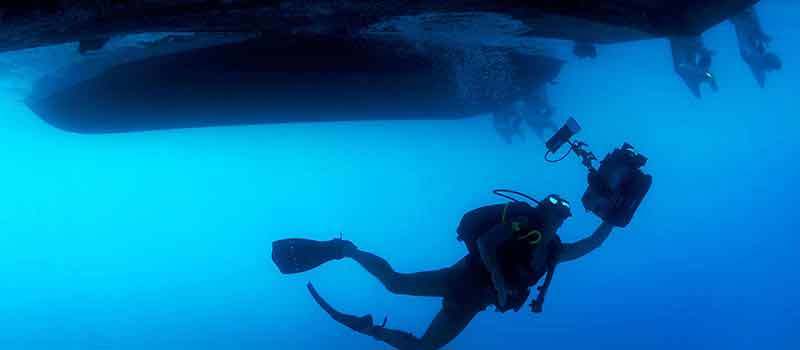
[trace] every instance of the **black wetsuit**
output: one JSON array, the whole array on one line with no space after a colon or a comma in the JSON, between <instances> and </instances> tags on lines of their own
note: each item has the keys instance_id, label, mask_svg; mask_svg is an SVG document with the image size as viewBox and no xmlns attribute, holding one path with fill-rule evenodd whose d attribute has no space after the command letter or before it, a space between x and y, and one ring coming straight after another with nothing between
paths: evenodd
<instances>
[{"instance_id":1,"label":"black wetsuit","mask_svg":"<svg viewBox=\"0 0 800 350\"><path fill-rule=\"evenodd\" d=\"M417 338L408 333L376 326L366 333L399 349L437 349L448 343L458 335L477 314L491 305L497 306L497 293L491 281L490 275L470 239L467 243L470 253L451 266L443 269L413 273L398 273L383 259L370 253L359 250L349 256L375 276L392 293L406 295L444 298L442 308L422 337ZM544 266L534 271L529 266L531 251L530 244L506 244L500 248L501 264L510 286L515 289L517 298L509 300L509 305L498 311L517 310L526 302L529 288L541 278L547 270ZM503 220L501 213L507 206L499 205L481 208L466 215L459 228L460 235L488 231ZM535 216L535 209L526 204L509 206L506 213L508 217Z\"/></svg>"},{"instance_id":2,"label":"black wetsuit","mask_svg":"<svg viewBox=\"0 0 800 350\"><path fill-rule=\"evenodd\" d=\"M443 298L442 308L434 319L422 338L418 339L410 334L381 327L376 327L368 334L399 349L437 349L448 343L458 335L478 313L495 303L497 297L489 278L488 272L481 266L479 261L469 256L464 257L452 266L437 270L412 273L398 273L383 259L370 253L359 251L350 256L373 275L378 278L389 291L396 294L416 296L437 297Z\"/></svg>"},{"instance_id":3,"label":"black wetsuit","mask_svg":"<svg viewBox=\"0 0 800 350\"><path fill-rule=\"evenodd\" d=\"M482 261L472 239L468 239L467 232L489 232L501 225L505 225L504 218L528 218L531 225L536 225L536 209L526 205L515 206L498 205L480 208L467 214L459 227L459 233L467 244L470 253L451 266L443 269L412 273L401 273L394 270L386 260L373 254L357 249L344 255L354 260L379 280L391 293L414 296L439 297L443 299L442 307L423 336L419 338L409 333L380 326L369 326L357 331L371 336L401 350L432 350L441 348L460 334L476 315L491 305L495 305L499 311L518 310L526 301L529 289L547 272L546 261L556 258L555 263L576 259L598 247L610 234L612 226L604 222L591 237L569 244L562 244L553 230L552 240L535 245L512 239L498 248L498 257L509 288L516 292L504 308L497 307L498 296L489 272Z\"/></svg>"}]
</instances>

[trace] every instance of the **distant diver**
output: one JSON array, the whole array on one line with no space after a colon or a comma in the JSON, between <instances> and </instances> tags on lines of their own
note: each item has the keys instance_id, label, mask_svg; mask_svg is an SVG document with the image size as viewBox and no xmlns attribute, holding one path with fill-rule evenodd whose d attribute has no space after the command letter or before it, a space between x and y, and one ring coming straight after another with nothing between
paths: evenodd
<instances>
[{"instance_id":1,"label":"distant diver","mask_svg":"<svg viewBox=\"0 0 800 350\"><path fill-rule=\"evenodd\" d=\"M443 298L443 306L421 339L407 332L386 328L386 319L376 325L370 315L358 317L340 312L327 303L310 283L307 287L313 298L334 320L359 333L367 335L401 350L430 350L439 349L458 336L478 313L493 305L498 312L517 311L523 307L533 287L544 277L538 296L530 303L532 312L540 312L557 264L577 259L586 255L597 248L609 237L614 225L605 221L599 225L591 236L574 243L562 243L557 233L563 222L571 216L570 204L558 195L549 195L534 206L524 202L513 202L482 207L466 213L457 228L458 239L464 242L469 253L453 265L439 270L411 273L397 273L386 260L356 247L352 242L340 238L327 241L316 241L304 239L287 239L273 242L272 258L282 273L291 274L310 270L332 260L347 258L353 259L377 279L393 294Z\"/></svg>"},{"instance_id":2,"label":"distant diver","mask_svg":"<svg viewBox=\"0 0 800 350\"><path fill-rule=\"evenodd\" d=\"M511 144L515 136L518 136L524 139L525 136L522 128L522 124L524 117L521 111L521 101L516 102L505 106L492 114L492 121L496 132L506 143Z\"/></svg>"},{"instance_id":3,"label":"distant diver","mask_svg":"<svg viewBox=\"0 0 800 350\"><path fill-rule=\"evenodd\" d=\"M685 82L693 94L697 99L701 97L700 85L707 82L713 91L717 91L718 87L715 76L710 71L713 52L705 47L700 36L693 37L673 37L669 39L672 51L674 68L676 72Z\"/></svg>"},{"instance_id":4,"label":"distant diver","mask_svg":"<svg viewBox=\"0 0 800 350\"><path fill-rule=\"evenodd\" d=\"M536 134L539 139L544 140L545 136L545 131L556 131L558 127L553 118L555 113L555 108L550 102L547 92L546 85L533 90L522 107L526 123L531 130Z\"/></svg>"},{"instance_id":5,"label":"distant diver","mask_svg":"<svg viewBox=\"0 0 800 350\"><path fill-rule=\"evenodd\" d=\"M735 27L741 55L743 59L750 67L760 87L764 88L767 72L782 69L782 64L781 59L774 53L766 51L771 39L764 31L762 27L757 13L754 8L750 8L739 15L734 16L731 20Z\"/></svg>"},{"instance_id":6,"label":"distant diver","mask_svg":"<svg viewBox=\"0 0 800 350\"><path fill-rule=\"evenodd\" d=\"M525 98L506 106L492 115L493 124L498 135L509 144L513 141L514 137L517 136L524 138L524 134L522 126L523 121L527 124L530 129L536 134L539 139L544 139L546 130L555 131L558 127L553 118L555 109L550 103L547 95L546 86L542 86L532 90L532 92Z\"/></svg>"}]
</instances>

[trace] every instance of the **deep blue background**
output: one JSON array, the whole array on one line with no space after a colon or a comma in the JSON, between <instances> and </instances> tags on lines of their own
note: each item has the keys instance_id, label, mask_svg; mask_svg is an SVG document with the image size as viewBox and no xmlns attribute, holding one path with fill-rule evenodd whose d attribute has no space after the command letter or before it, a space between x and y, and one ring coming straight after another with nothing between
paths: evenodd
<instances>
[{"instance_id":1,"label":"deep blue background","mask_svg":"<svg viewBox=\"0 0 800 350\"><path fill-rule=\"evenodd\" d=\"M538 195L556 191L577 202L584 188L585 174L576 160L548 166L541 159L543 148L535 138L508 147L495 135L487 117L463 121L255 126L96 136L69 134L44 124L21 103L10 74L6 76L0 106L0 298L0 349L343 349L388 348L334 323L309 299L303 284L311 279L331 302L349 312L390 316L390 325L420 334L439 307L437 299L392 296L352 262L338 262L300 276L282 277L268 260L271 240L295 235L326 240L342 232L361 247L387 257L397 269L407 272L450 265L464 253L453 232L463 211L498 200L488 193L495 187L511 187ZM760 90L739 56L732 25L724 23L706 34L707 45L716 50L715 69L722 91L695 100L672 71L668 43L662 40L601 47L597 61L570 61L551 93L560 120L574 114L585 128L581 136L600 154L627 140L651 158L648 167L656 183L631 226L616 232L598 252L560 268L543 315L483 313L447 348L468 350L500 347L580 349L591 347L626 349L797 349L800 345L800 275L797 271L798 228L797 207L800 141L796 138L800 52L796 20L800 7L796 1L766 0L761 6L762 18L786 67L768 78L767 89ZM581 212L561 230L565 241L575 240L591 232L599 220ZM31 65L46 66L75 59L70 47L28 53Z\"/></svg>"}]
</instances>

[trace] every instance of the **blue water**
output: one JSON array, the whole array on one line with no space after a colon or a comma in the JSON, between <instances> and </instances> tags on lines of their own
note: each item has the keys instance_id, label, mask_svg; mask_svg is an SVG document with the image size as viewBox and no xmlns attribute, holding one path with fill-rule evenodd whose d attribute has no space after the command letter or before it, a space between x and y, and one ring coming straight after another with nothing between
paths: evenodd
<instances>
[{"instance_id":1,"label":"blue water","mask_svg":"<svg viewBox=\"0 0 800 350\"><path fill-rule=\"evenodd\" d=\"M576 202L585 187L584 171L574 159L552 166L541 161L543 147L535 137L508 147L495 134L488 118L441 122L359 123L232 127L96 136L71 134L50 127L24 107L8 75L0 107L0 291L0 349L388 349L331 321L308 297L304 284L311 280L332 303L351 313L389 316L389 325L421 334L441 304L439 300L391 295L351 261L336 262L299 276L281 276L269 260L269 242L292 235L325 240L342 233L362 248L386 257L401 272L446 267L465 253L455 236L455 227L464 211L499 200L489 194L495 187L511 187L537 195L556 192ZM784 63L784 70L769 76L766 89L760 90L739 55L732 27L726 22L706 34L706 43L716 51L715 68L722 90L697 101L672 72L667 42L661 40L602 47L597 61L570 60L551 93L560 120L574 114L585 128L581 136L600 154L627 140L651 158L647 168L655 177L655 185L630 227L615 231L602 248L581 260L560 266L543 315L484 312L447 349L535 348L696 349L800 349L800 275L797 271L799 151L796 84L800 79L800 42L796 34L800 3L769 0L760 5L762 18ZM566 242L589 235L599 220L580 211L560 231ZM29 65L62 64L73 56L46 48Z\"/></svg>"}]
</instances>

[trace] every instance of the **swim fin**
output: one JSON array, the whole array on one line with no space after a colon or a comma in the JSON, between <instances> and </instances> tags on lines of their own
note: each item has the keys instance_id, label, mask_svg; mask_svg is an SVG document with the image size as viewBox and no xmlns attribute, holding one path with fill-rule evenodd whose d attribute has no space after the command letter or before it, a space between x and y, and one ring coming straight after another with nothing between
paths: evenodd
<instances>
[{"instance_id":1,"label":"swim fin","mask_svg":"<svg viewBox=\"0 0 800 350\"><path fill-rule=\"evenodd\" d=\"M322 309L331 316L334 320L359 333L367 335L384 342L399 350L408 350L431 349L434 347L426 345L412 334L405 332L386 328L387 318L384 318L382 325L374 325L372 315L367 315L359 317L342 313L336 310L319 295L312 284L308 282L307 287L312 296Z\"/></svg>"},{"instance_id":2,"label":"swim fin","mask_svg":"<svg viewBox=\"0 0 800 350\"><path fill-rule=\"evenodd\" d=\"M306 239L285 239L272 242L272 260L283 274L294 274L308 271L321 265L331 260L344 258L344 250L349 246L354 247L351 242L340 239L335 239L327 241L318 241Z\"/></svg>"},{"instance_id":3,"label":"swim fin","mask_svg":"<svg viewBox=\"0 0 800 350\"><path fill-rule=\"evenodd\" d=\"M372 315L367 315L359 317L342 313L336 310L320 296L312 284L308 282L307 288L314 299L326 313L328 313L334 320L357 332L367 334L374 326Z\"/></svg>"}]
</instances>

